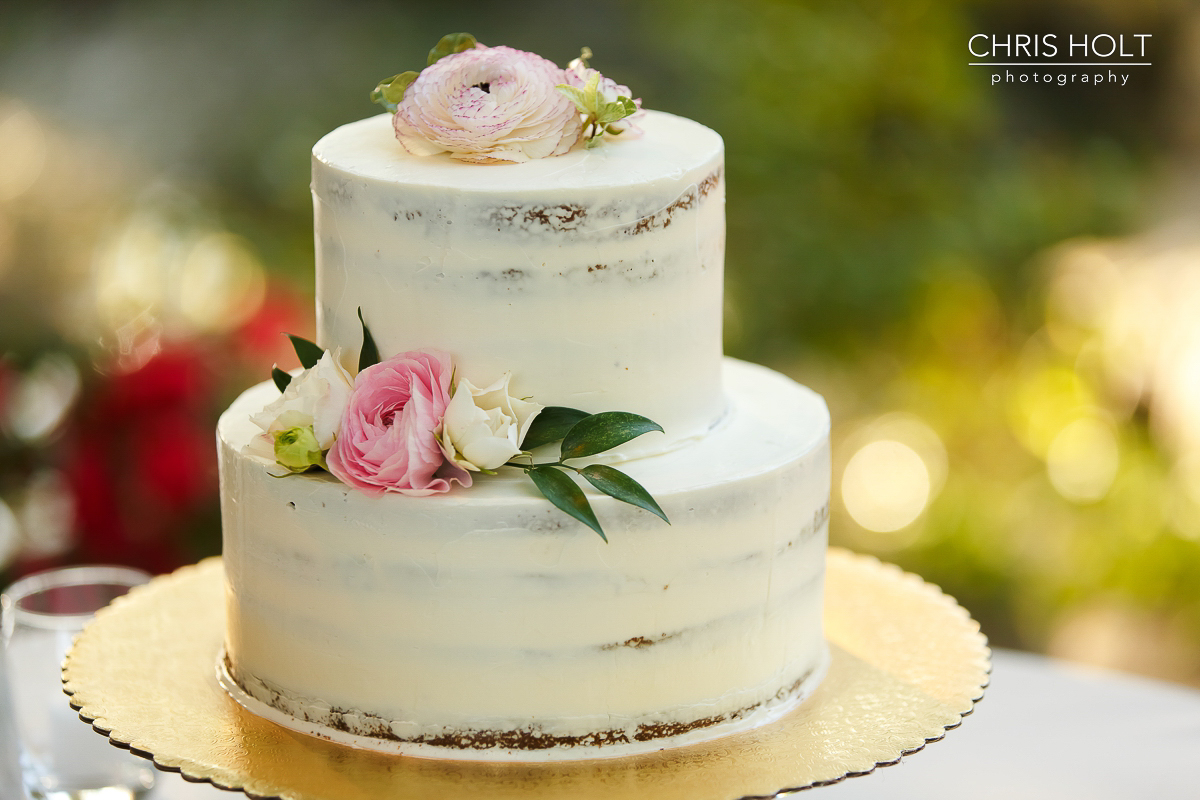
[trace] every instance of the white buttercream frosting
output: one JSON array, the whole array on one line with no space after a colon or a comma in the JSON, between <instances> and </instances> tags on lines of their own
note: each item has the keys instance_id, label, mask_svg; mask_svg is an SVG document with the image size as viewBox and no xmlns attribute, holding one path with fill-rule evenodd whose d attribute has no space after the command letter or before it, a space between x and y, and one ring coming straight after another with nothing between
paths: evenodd
<instances>
[{"instance_id":1,"label":"white buttercream frosting","mask_svg":"<svg viewBox=\"0 0 1200 800\"><path fill-rule=\"evenodd\" d=\"M700 124L664 113L649 113L641 123L643 137L616 137L599 147L519 164L482 166L464 164L445 156L412 157L395 140L387 114L343 126L320 140L313 153L319 344L356 353L361 340L360 307L384 357L408 350L434 347L454 354L460 374L482 387L511 371L514 396L596 412L618 410L643 414L665 427L665 436L648 437L625 448L628 455L664 449L708 431L724 411L720 374L724 225L723 151L720 136Z\"/></svg>"},{"instance_id":2,"label":"white buttercream frosting","mask_svg":"<svg viewBox=\"0 0 1200 800\"><path fill-rule=\"evenodd\" d=\"M442 156L412 157L395 141L387 115L345 125L319 141L313 152L319 342L353 355L361 344L360 307L383 356L432 347L451 355L464 386L488 387L512 373L505 400L484 402L521 421L512 397L591 411L632 411L660 423L666 433L646 434L610 455L657 500L671 522L585 488L609 542L552 506L519 469L508 468L435 496L367 495L320 472L273 478L247 447L260 431L250 418L280 394L270 382L250 389L220 418L219 440L228 620L223 682L246 707L302 731L384 751L465 758L550 760L641 752L718 735L771 720L811 691L823 672L822 593L830 484L829 415L821 398L777 373L720 356L725 205L721 137L697 123L652 111L639 121L642 137L617 137L596 148L514 165L472 166ZM467 414L450 444L499 439L498 410L479 433L477 415Z\"/></svg>"},{"instance_id":3,"label":"white buttercream frosting","mask_svg":"<svg viewBox=\"0 0 1200 800\"><path fill-rule=\"evenodd\" d=\"M550 505L517 469L435 497L368 496L320 474L275 479L242 450L257 430L248 417L278 390L266 383L244 394L220 420L229 656L248 693L294 710L311 703L363 721L361 734L385 719L394 737L425 742L464 732L506 731L561 738L622 730L646 749L663 745L636 741L637 730L668 730L705 720L734 721L770 705L791 701L822 664L821 603L829 492L828 414L819 396L764 368L730 361L724 370L731 411L718 430L687 448L622 465L655 496L672 521L669 526L647 512L592 494L591 501L609 536L609 544Z\"/></svg>"}]
</instances>

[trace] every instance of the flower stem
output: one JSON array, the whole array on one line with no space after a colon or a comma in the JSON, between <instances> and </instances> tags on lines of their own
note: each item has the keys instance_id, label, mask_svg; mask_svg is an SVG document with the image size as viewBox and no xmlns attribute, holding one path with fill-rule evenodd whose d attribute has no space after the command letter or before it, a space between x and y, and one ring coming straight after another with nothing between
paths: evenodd
<instances>
[{"instance_id":1,"label":"flower stem","mask_svg":"<svg viewBox=\"0 0 1200 800\"><path fill-rule=\"evenodd\" d=\"M522 469L527 472L536 467L550 466L551 467L558 467L579 473L580 469L566 464L561 461L536 463L538 464L533 463L531 457L529 465L510 461L500 466L509 466Z\"/></svg>"}]
</instances>

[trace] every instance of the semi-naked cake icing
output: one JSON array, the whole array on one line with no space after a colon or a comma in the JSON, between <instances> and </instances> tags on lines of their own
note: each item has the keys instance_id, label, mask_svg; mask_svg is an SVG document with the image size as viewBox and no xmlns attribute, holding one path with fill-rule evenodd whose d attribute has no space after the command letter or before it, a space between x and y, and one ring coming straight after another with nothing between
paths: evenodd
<instances>
[{"instance_id":1,"label":"semi-naked cake icing","mask_svg":"<svg viewBox=\"0 0 1200 800\"><path fill-rule=\"evenodd\" d=\"M222 416L219 427L228 623L223 671L234 694L277 719L332 738L388 751L455 758L541 760L622 755L697 741L771 721L812 691L826 667L821 617L830 476L828 413L820 396L765 368L722 358L720 335L724 231L723 147L718 134L690 120L651 111L638 121L643 134L520 164L468 165L444 156L413 157L397 142L386 114L347 125L322 138L313 153L319 345L356 354L363 338L360 308L382 356L437 347L479 386L512 372L512 395L590 412L620 410L645 415L663 426L604 455L653 494L670 521L588 490L608 542L546 501L519 470L508 468L432 497L363 493L320 471L276 478L247 449L260 430L249 419L280 393L270 382L250 389Z\"/></svg>"},{"instance_id":2,"label":"semi-naked cake icing","mask_svg":"<svg viewBox=\"0 0 1200 800\"><path fill-rule=\"evenodd\" d=\"M485 381L511 370L513 394L586 410L639 412L662 425L667 434L632 443L627 451L663 448L705 434L725 411L720 374L724 231L723 145L719 136L705 127L670 114L648 114L643 137L514 165L478 166L443 158L405 157L386 114L343 127L322 139L314 148L313 181L317 258L318 342L356 349L360 340L359 306L384 353L431 345L455 354L458 369Z\"/></svg>"}]
</instances>

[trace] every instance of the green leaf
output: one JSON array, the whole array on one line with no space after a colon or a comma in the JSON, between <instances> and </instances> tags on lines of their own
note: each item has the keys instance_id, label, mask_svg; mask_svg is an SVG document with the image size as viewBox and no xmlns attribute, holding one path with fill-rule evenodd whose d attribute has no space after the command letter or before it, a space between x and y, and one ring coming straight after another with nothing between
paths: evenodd
<instances>
[{"instance_id":1,"label":"green leaf","mask_svg":"<svg viewBox=\"0 0 1200 800\"><path fill-rule=\"evenodd\" d=\"M435 47L431 49L428 55L427 66L432 65L444 57L474 48L477 42L474 36L468 33L453 33L442 37Z\"/></svg>"},{"instance_id":2,"label":"green leaf","mask_svg":"<svg viewBox=\"0 0 1200 800\"><path fill-rule=\"evenodd\" d=\"M566 407L551 406L544 408L532 421L520 446L522 450L531 450L539 446L563 439L572 427L581 420L590 415L586 412Z\"/></svg>"},{"instance_id":3,"label":"green leaf","mask_svg":"<svg viewBox=\"0 0 1200 800\"><path fill-rule=\"evenodd\" d=\"M291 341L296 354L302 365L305 369L312 368L317 363L324 354L324 350L314 343L301 337L290 334L286 334Z\"/></svg>"},{"instance_id":4,"label":"green leaf","mask_svg":"<svg viewBox=\"0 0 1200 800\"><path fill-rule=\"evenodd\" d=\"M633 100L627 97L621 96L611 103L602 103L597 113L596 122L598 126L603 127L632 115L637 111L637 107Z\"/></svg>"},{"instance_id":5,"label":"green leaf","mask_svg":"<svg viewBox=\"0 0 1200 800\"><path fill-rule=\"evenodd\" d=\"M292 379L292 375L280 369L277 365L273 367L271 375L275 384L281 392L285 392Z\"/></svg>"},{"instance_id":6,"label":"green leaf","mask_svg":"<svg viewBox=\"0 0 1200 800\"><path fill-rule=\"evenodd\" d=\"M565 84L556 85L556 89L574 103L578 111L584 114L589 114L591 111L587 104L587 98L583 91L575 87Z\"/></svg>"},{"instance_id":7,"label":"green leaf","mask_svg":"<svg viewBox=\"0 0 1200 800\"><path fill-rule=\"evenodd\" d=\"M601 128L624 117L623 108L618 104L603 104L597 113L595 121L597 126Z\"/></svg>"},{"instance_id":8,"label":"green leaf","mask_svg":"<svg viewBox=\"0 0 1200 800\"><path fill-rule=\"evenodd\" d=\"M369 329L366 324L362 313L361 306L358 309L358 317L362 326L362 345L360 349L360 353L358 367L359 372L375 364L379 363L380 359L378 348Z\"/></svg>"},{"instance_id":9,"label":"green leaf","mask_svg":"<svg viewBox=\"0 0 1200 800\"><path fill-rule=\"evenodd\" d=\"M402 101L405 90L420 74L416 71L406 71L380 82L371 94L371 101L383 106L390 112L395 112L400 101Z\"/></svg>"},{"instance_id":10,"label":"green leaf","mask_svg":"<svg viewBox=\"0 0 1200 800\"><path fill-rule=\"evenodd\" d=\"M629 98L621 97L616 101L609 103L604 103L600 109L597 116L597 123L602 126L621 120L633 114L636 110L636 106Z\"/></svg>"},{"instance_id":11,"label":"green leaf","mask_svg":"<svg viewBox=\"0 0 1200 800\"><path fill-rule=\"evenodd\" d=\"M608 541L582 489L566 474L557 468L550 466L536 466L528 472L535 485L548 500L558 508L595 531L606 542Z\"/></svg>"},{"instance_id":12,"label":"green leaf","mask_svg":"<svg viewBox=\"0 0 1200 800\"><path fill-rule=\"evenodd\" d=\"M590 456L606 451L648 432L663 430L660 425L642 416L626 412L603 412L588 417L578 422L564 438L561 448L561 460Z\"/></svg>"},{"instance_id":13,"label":"green leaf","mask_svg":"<svg viewBox=\"0 0 1200 800\"><path fill-rule=\"evenodd\" d=\"M597 490L620 501L642 508L655 514L669 524L669 520L652 496L635 480L623 472L606 465L596 464L583 468L580 472Z\"/></svg>"},{"instance_id":14,"label":"green leaf","mask_svg":"<svg viewBox=\"0 0 1200 800\"><path fill-rule=\"evenodd\" d=\"M599 85L602 75L597 71L593 72L585 86L584 92L594 109L599 104Z\"/></svg>"}]
</instances>

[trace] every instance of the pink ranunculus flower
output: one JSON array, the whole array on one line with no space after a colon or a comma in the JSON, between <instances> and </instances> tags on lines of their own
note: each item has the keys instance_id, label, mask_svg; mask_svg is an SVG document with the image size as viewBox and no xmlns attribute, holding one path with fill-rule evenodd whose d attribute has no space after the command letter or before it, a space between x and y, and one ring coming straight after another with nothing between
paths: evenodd
<instances>
[{"instance_id":1,"label":"pink ranunculus flower","mask_svg":"<svg viewBox=\"0 0 1200 800\"><path fill-rule=\"evenodd\" d=\"M467 487L473 482L470 473L446 460L437 437L448 402L452 368L449 356L438 351L413 351L403 353L365 369L357 376L336 442L326 457L330 472L346 484L373 493L388 491L417 496L448 492L455 480Z\"/></svg>"},{"instance_id":2,"label":"pink ranunculus flower","mask_svg":"<svg viewBox=\"0 0 1200 800\"><path fill-rule=\"evenodd\" d=\"M396 135L401 144L414 155L431 155L448 151L456 159L475 163L517 162L563 154L579 141L583 126L575 105L555 88L567 79L562 69L538 55L507 47L478 47L444 57L427 68L408 86L393 118Z\"/></svg>"}]
</instances>

